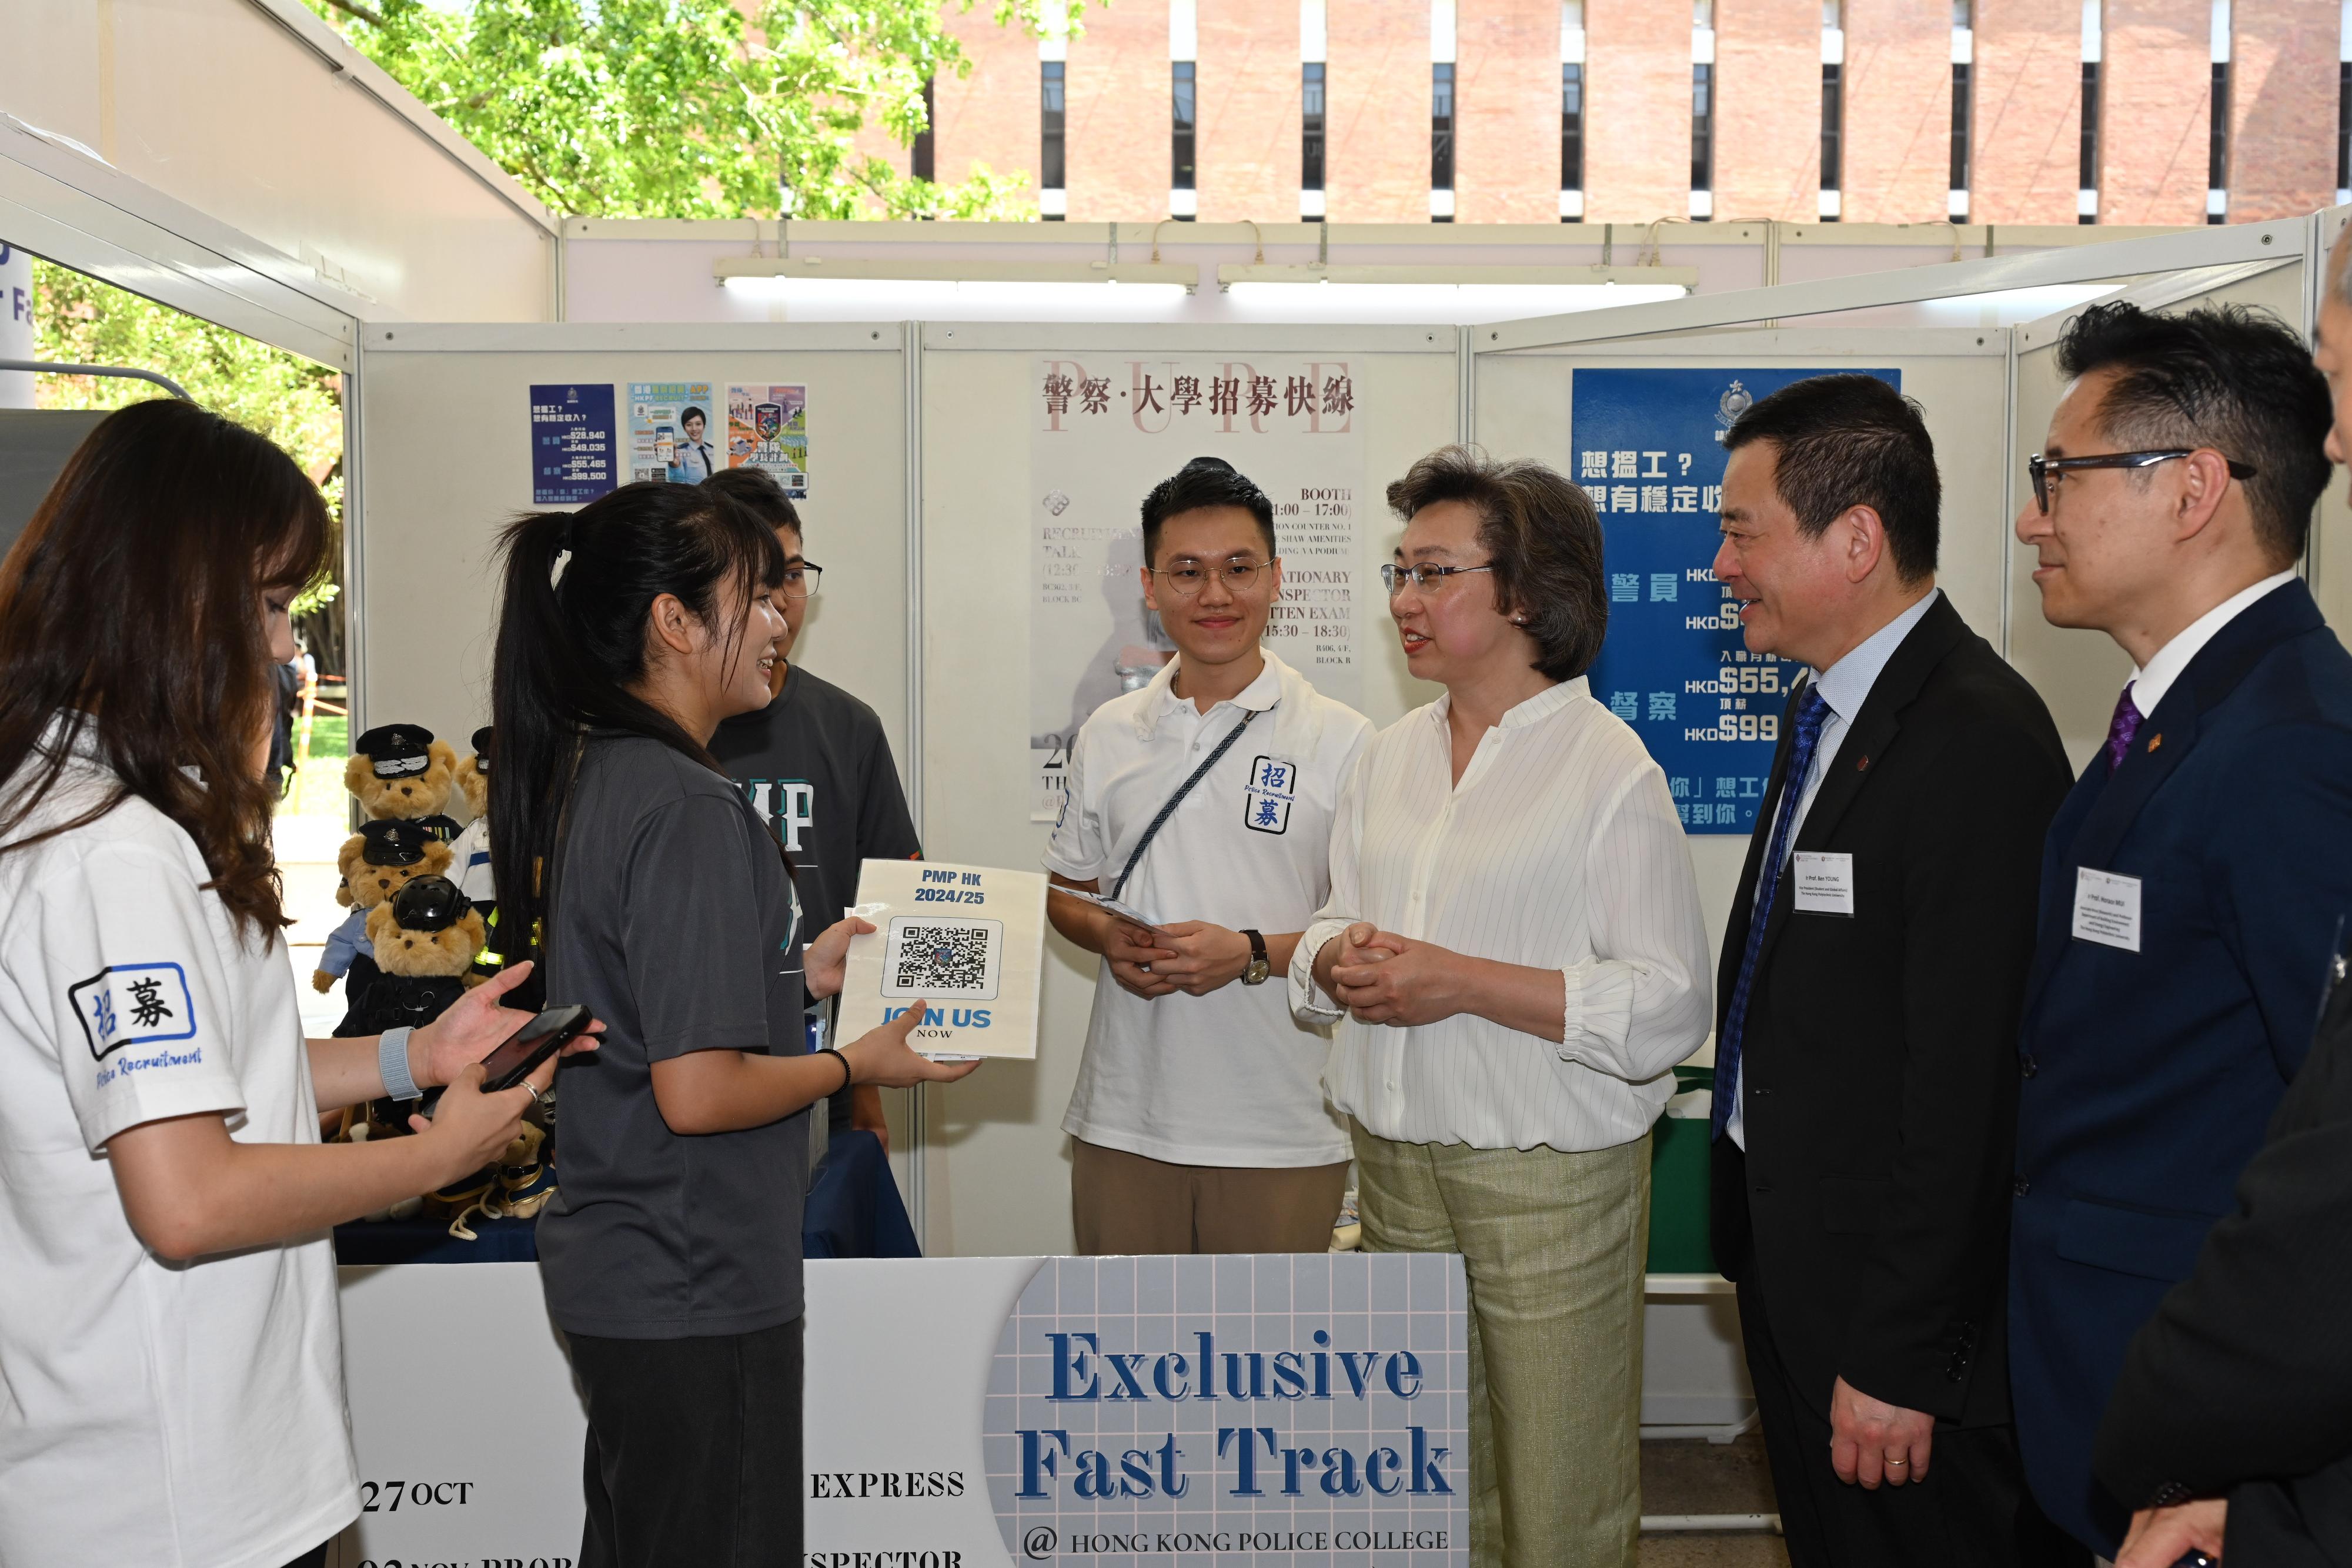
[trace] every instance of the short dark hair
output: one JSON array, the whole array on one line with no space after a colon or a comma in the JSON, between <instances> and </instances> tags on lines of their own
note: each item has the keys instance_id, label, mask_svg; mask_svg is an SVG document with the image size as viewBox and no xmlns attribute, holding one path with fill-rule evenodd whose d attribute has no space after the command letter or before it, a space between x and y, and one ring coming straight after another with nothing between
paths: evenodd
<instances>
[{"instance_id":1,"label":"short dark hair","mask_svg":"<svg viewBox=\"0 0 2352 1568\"><path fill-rule=\"evenodd\" d=\"M1915 582L1935 571L1939 551L1940 483L1933 444L1917 404L1875 376L1842 372L1801 380L1758 401L1740 415L1724 438L1726 453L1759 441L1771 443L1775 453L1775 491L1796 516L1801 535L1816 538L1841 515L1853 507L1869 506L1881 518L1895 572L1904 582Z\"/></svg>"},{"instance_id":2,"label":"short dark hair","mask_svg":"<svg viewBox=\"0 0 2352 1568\"><path fill-rule=\"evenodd\" d=\"M2256 537L2278 566L2289 565L2304 552L2313 511L2330 477L2324 444L2333 419L2329 390L2302 339L2272 313L2242 306L2207 307L2176 314L2154 314L2126 302L2093 306L2070 321L2057 345L2057 368L2071 380L2102 370L2115 373L2097 411L2100 433L2125 449L2209 446L2258 471L2244 484Z\"/></svg>"},{"instance_id":3,"label":"short dark hair","mask_svg":"<svg viewBox=\"0 0 2352 1568\"><path fill-rule=\"evenodd\" d=\"M1271 502L1261 489L1225 461L1213 456L1192 458L1176 474L1156 485L1142 503L1141 511L1145 563L1154 561L1161 528L1168 518L1182 512L1216 507L1234 507L1248 511L1257 523L1269 558L1277 554Z\"/></svg>"},{"instance_id":4,"label":"short dark hair","mask_svg":"<svg viewBox=\"0 0 2352 1568\"><path fill-rule=\"evenodd\" d=\"M681 427L686 422L700 419L708 425L708 417L704 410L695 405L687 405L680 415Z\"/></svg>"},{"instance_id":5,"label":"short dark hair","mask_svg":"<svg viewBox=\"0 0 2352 1568\"><path fill-rule=\"evenodd\" d=\"M702 488L718 491L750 510L772 529L789 528L805 538L800 515L779 481L768 470L754 466L723 468L699 483Z\"/></svg>"},{"instance_id":6,"label":"short dark hair","mask_svg":"<svg viewBox=\"0 0 2352 1568\"><path fill-rule=\"evenodd\" d=\"M1584 674L1601 650L1608 622L1601 529L1594 507L1581 489L1554 469L1531 459L1496 463L1477 450L1456 444L1440 448L1421 459L1385 492L1389 507L1403 520L1440 502L1460 501L1479 513L1478 540L1490 555L1497 606L1507 614L1526 615L1526 628L1539 648L1532 667L1557 682Z\"/></svg>"}]
</instances>

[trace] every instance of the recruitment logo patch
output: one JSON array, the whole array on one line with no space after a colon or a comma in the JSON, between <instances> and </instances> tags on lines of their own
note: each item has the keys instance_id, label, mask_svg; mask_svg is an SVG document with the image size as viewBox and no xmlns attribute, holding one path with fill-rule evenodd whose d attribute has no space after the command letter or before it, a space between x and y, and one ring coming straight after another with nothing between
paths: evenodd
<instances>
[{"instance_id":1,"label":"recruitment logo patch","mask_svg":"<svg viewBox=\"0 0 2352 1568\"><path fill-rule=\"evenodd\" d=\"M68 997L95 1061L126 1046L192 1039L197 1034L197 1024L183 967L175 962L112 966L69 988Z\"/></svg>"},{"instance_id":2,"label":"recruitment logo patch","mask_svg":"<svg viewBox=\"0 0 2352 1568\"><path fill-rule=\"evenodd\" d=\"M1244 796L1244 823L1253 831L1275 834L1285 833L1297 787L1297 766L1288 759L1261 755L1254 759Z\"/></svg>"}]
</instances>

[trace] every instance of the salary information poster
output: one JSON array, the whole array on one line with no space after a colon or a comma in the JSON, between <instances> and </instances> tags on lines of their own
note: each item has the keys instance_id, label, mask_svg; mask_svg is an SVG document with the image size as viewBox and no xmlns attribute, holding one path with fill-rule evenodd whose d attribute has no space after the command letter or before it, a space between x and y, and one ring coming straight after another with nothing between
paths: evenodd
<instances>
[{"instance_id":1,"label":"salary information poster","mask_svg":"<svg viewBox=\"0 0 2352 1568\"><path fill-rule=\"evenodd\" d=\"M1719 547L1726 431L1752 402L1794 382L1834 371L1822 370L1604 369L1572 371L1571 436L1576 480L1592 499L1603 528L1610 616L1604 647L1589 674L1592 695L1633 727L1666 774L1678 812L1690 833L1747 833L1754 829L1790 685L1801 666L1747 650L1731 593L1716 580L1711 565ZM1900 388L1900 371L1869 369L1868 373Z\"/></svg>"}]
</instances>

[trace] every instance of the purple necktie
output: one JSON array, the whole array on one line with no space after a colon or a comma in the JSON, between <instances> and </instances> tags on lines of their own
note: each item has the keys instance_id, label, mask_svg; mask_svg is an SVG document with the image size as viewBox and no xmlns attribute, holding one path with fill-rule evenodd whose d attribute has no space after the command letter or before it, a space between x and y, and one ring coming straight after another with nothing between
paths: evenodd
<instances>
[{"instance_id":1,"label":"purple necktie","mask_svg":"<svg viewBox=\"0 0 2352 1568\"><path fill-rule=\"evenodd\" d=\"M2132 696L2133 683L2127 683L2114 711L2105 748L2109 775L2118 768L2128 751L2144 719Z\"/></svg>"}]
</instances>

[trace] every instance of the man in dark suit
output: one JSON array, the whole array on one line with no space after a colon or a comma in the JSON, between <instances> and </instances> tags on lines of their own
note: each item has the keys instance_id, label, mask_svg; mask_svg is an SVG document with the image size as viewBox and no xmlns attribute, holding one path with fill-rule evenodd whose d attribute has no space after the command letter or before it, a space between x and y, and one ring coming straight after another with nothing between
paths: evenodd
<instances>
[{"instance_id":1,"label":"man in dark suit","mask_svg":"<svg viewBox=\"0 0 2352 1568\"><path fill-rule=\"evenodd\" d=\"M2267 1141L2238 1179L2236 1211L2212 1227L2190 1278L2173 1289L2131 1343L2098 1435L2095 1471L2110 1494L2137 1505L2120 1568L2170 1568L2191 1546L2220 1556L2226 1521L2229 1546L2242 1562L2280 1564L2352 1563L2352 988L2339 954L2312 1050L2273 1120ZM2331 255L2314 358L2335 400L2326 455L2342 464L2352 448L2352 230L2346 231Z\"/></svg>"},{"instance_id":2,"label":"man in dark suit","mask_svg":"<svg viewBox=\"0 0 2352 1568\"><path fill-rule=\"evenodd\" d=\"M2046 619L2106 631L2136 662L2108 733L2052 825L2044 859L2036 953L2021 1038L2021 1092L2011 1232L2011 1364L2021 1445L2033 1491L2053 1521L2106 1556L2117 1552L2130 1511L2153 1500L2115 1496L2092 1475L2093 1438L2131 1338L2190 1267L2307 1051L2331 936L2352 903L2352 664L2294 570L2327 473L2328 390L2297 338L2272 317L2234 308L2156 316L2122 303L2089 308L2070 324L2057 354L2072 382L2056 408L2016 532L2035 551Z\"/></svg>"},{"instance_id":3,"label":"man in dark suit","mask_svg":"<svg viewBox=\"0 0 2352 1568\"><path fill-rule=\"evenodd\" d=\"M1793 696L1723 946L1719 975L1713 1228L1717 1264L1738 1285L1743 1335L1792 1564L1961 1568L2048 1560L2052 1538L2027 1500L2011 1424L2002 1323L2010 1150L2017 1086L2014 1034L2027 970L2041 840L2068 783L2064 753L2043 703L1935 588L1940 488L1930 438L1915 407L1878 379L1845 374L1801 381L1754 404L1730 430L1717 576L1738 600L1747 644L1819 671Z\"/></svg>"}]
</instances>

